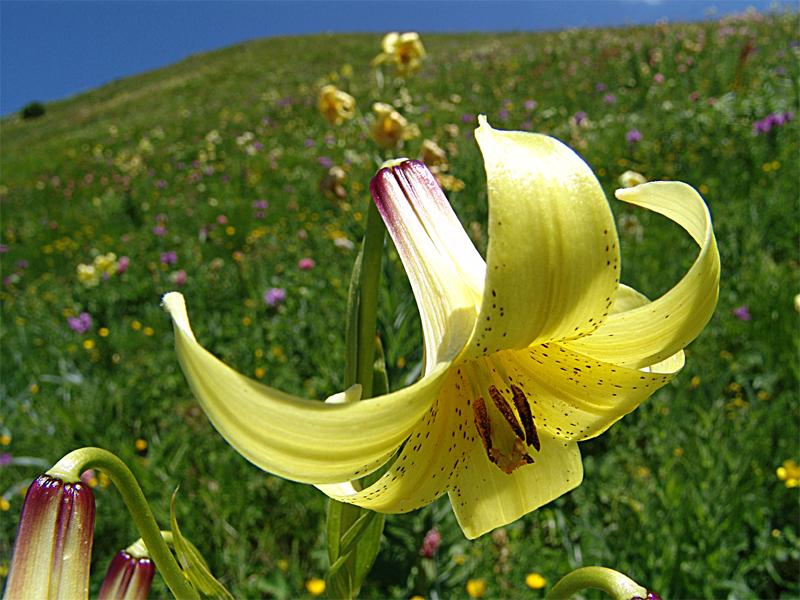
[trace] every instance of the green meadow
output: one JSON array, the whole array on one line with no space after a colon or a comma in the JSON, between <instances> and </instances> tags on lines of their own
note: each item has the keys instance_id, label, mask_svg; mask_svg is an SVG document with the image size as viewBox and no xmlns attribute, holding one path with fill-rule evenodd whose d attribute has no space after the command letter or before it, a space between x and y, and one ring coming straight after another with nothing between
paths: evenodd
<instances>
[{"instance_id":1,"label":"green meadow","mask_svg":"<svg viewBox=\"0 0 800 600\"><path fill-rule=\"evenodd\" d=\"M170 498L177 487L176 514L183 534L201 549L215 575L237 598L311 598L305 583L328 572L325 532L326 498L319 490L262 472L235 452L212 427L190 392L175 355L171 320L160 306L161 295L176 289L185 295L196 338L223 361L263 383L303 397L324 399L343 387L345 318L349 277L364 233L371 176L387 157L418 156L425 139L447 152L449 199L479 251L486 252L487 180L473 133L480 113L496 128L551 134L576 150L596 173L618 218L623 282L655 299L677 283L695 259L698 247L684 231L664 218L613 199L621 175L630 169L650 180L682 180L699 190L711 210L722 266L718 308L706 329L687 349L686 367L673 381L598 438L580 444L586 473L580 487L500 530L469 542L460 531L446 497L415 513L388 516L378 558L361 592L363 598L465 598L467 581L483 580L486 598L542 598L561 576L580 566L602 565L622 572L664 598L797 598L800 594L800 430L798 318L800 47L798 12L748 13L701 23L524 34L421 35L427 55L415 76L397 80L390 66L371 67L383 35L327 35L259 40L199 56L50 105L40 118L7 117L1 121L0 224L2 377L0 381L0 577L5 580L26 486L76 447L99 446L119 456L134 471L162 528L168 529ZM397 251L386 244L377 320L392 390L417 379L422 362L422 336L417 309ZM112 556L139 537L119 494L101 472L91 478L97 506L90 595L95 597ZM391 103L421 134L395 150L383 150L369 138L370 107L377 101ZM316 108L324 84L334 84L357 100L356 118L330 126ZM435 527L443 537L434 558L420 556L424 536ZM343 167L340 188L332 191L326 180L331 166ZM79 265L104 266L107 271L79 277ZM170 596L158 574L150 597ZM543 589L525 584L529 573L544 577ZM272 288L286 291L279 301L264 299Z\"/></svg>"}]
</instances>

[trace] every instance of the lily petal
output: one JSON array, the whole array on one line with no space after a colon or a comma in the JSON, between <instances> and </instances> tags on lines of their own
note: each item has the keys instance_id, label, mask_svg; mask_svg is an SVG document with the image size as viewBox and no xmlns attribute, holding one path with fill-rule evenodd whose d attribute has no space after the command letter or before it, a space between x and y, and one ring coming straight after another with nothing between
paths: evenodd
<instances>
[{"instance_id":1,"label":"lily petal","mask_svg":"<svg viewBox=\"0 0 800 600\"><path fill-rule=\"evenodd\" d=\"M362 491L357 491L349 484L317 487L332 498L381 512L394 513L403 513L425 506L450 489L454 478L463 466L474 445L483 448L477 438L470 402L469 385L460 367L452 369L449 377L433 406L418 424L398 457L379 480Z\"/></svg>"},{"instance_id":2,"label":"lily petal","mask_svg":"<svg viewBox=\"0 0 800 600\"><path fill-rule=\"evenodd\" d=\"M362 477L386 462L429 410L448 375L449 362L438 365L416 384L391 394L359 402L348 402L338 394L328 403L296 397L265 386L237 372L223 363L198 344L191 330L183 296L173 291L164 297L163 305L173 319L179 362L193 392L208 417L223 437L246 458L264 470L292 480L308 483L335 483Z\"/></svg>"},{"instance_id":3,"label":"lily petal","mask_svg":"<svg viewBox=\"0 0 800 600\"><path fill-rule=\"evenodd\" d=\"M700 253L689 271L670 291L651 303L610 316L597 331L583 338L566 342L569 347L600 360L640 368L666 359L680 350L697 337L713 315L718 296L720 269L719 255L708 209L700 195L688 185L680 182L653 182L615 192L619 199L657 212L671 219L685 229L700 246Z\"/></svg>"},{"instance_id":4,"label":"lily petal","mask_svg":"<svg viewBox=\"0 0 800 600\"><path fill-rule=\"evenodd\" d=\"M634 289L621 283L613 302L610 313L612 315L628 311L645 305L651 302L648 298Z\"/></svg>"},{"instance_id":5,"label":"lily petal","mask_svg":"<svg viewBox=\"0 0 800 600\"><path fill-rule=\"evenodd\" d=\"M446 201L432 176L428 179L422 175L427 168L420 169L411 160L392 167L381 169L370 183L372 195L398 251L412 286L419 309L422 324L426 358L425 373L442 360L453 360L463 349L472 332L477 314L476 304L480 295L474 289L483 273L479 272L481 260L452 211L445 211L443 205ZM452 253L464 250L468 260L461 266ZM468 244L471 248L471 253L466 250ZM437 215L447 215L440 219Z\"/></svg>"},{"instance_id":6,"label":"lily petal","mask_svg":"<svg viewBox=\"0 0 800 600\"><path fill-rule=\"evenodd\" d=\"M565 145L550 137L531 133L493 130L482 115L475 136L483 153L487 175L489 211L486 283L477 327L464 358L469 359L504 349L520 349L533 344L578 337L594 331L608 315L619 280L619 248L613 216L600 184L584 161Z\"/></svg>"},{"instance_id":7,"label":"lily petal","mask_svg":"<svg viewBox=\"0 0 800 600\"><path fill-rule=\"evenodd\" d=\"M655 391L670 381L683 366L683 353L679 353L670 361L659 366L660 371L645 372L595 360L558 343L551 343L520 351L501 352L493 360L501 365L494 373L504 373L509 383L521 388L529 402L536 429L544 431L555 437L573 441L585 440L596 436L608 429L615 422L632 411Z\"/></svg>"},{"instance_id":8,"label":"lily petal","mask_svg":"<svg viewBox=\"0 0 800 600\"><path fill-rule=\"evenodd\" d=\"M532 454L534 463L520 468L509 474L503 472L490 462L480 444L474 446L449 495L457 520L467 538L473 539L497 527L505 525L538 508L578 486L582 480L583 472L579 449L577 443L556 439L543 432L540 438L541 450Z\"/></svg>"}]
</instances>

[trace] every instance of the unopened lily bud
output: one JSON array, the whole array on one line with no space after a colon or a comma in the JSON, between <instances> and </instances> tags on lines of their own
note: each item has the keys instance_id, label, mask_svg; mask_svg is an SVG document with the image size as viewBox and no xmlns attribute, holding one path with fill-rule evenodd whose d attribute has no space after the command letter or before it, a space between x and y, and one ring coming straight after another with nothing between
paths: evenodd
<instances>
[{"instance_id":1,"label":"unopened lily bud","mask_svg":"<svg viewBox=\"0 0 800 600\"><path fill-rule=\"evenodd\" d=\"M35 480L28 489L19 525L8 578L3 600L46 600L52 598L88 598L89 573L94 529L95 503L93 494L89 486L81 482L67 482L49 475L42 475Z\"/></svg>"},{"instance_id":2,"label":"unopened lily bud","mask_svg":"<svg viewBox=\"0 0 800 600\"><path fill-rule=\"evenodd\" d=\"M155 573L155 564L150 560L146 545L140 540L127 549L119 552L113 559L109 567L99 593L98 600L145 600L148 596Z\"/></svg>"}]
</instances>

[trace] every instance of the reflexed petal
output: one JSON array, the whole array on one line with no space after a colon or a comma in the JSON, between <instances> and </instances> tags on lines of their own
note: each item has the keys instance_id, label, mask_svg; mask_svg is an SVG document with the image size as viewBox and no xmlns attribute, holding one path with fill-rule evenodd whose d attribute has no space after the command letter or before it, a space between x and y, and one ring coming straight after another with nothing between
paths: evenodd
<instances>
[{"instance_id":1,"label":"reflexed petal","mask_svg":"<svg viewBox=\"0 0 800 600\"><path fill-rule=\"evenodd\" d=\"M627 285L621 284L615 296L613 305L610 310L610 314L612 315L638 308L651 302L648 298Z\"/></svg>"},{"instance_id":2,"label":"reflexed petal","mask_svg":"<svg viewBox=\"0 0 800 600\"><path fill-rule=\"evenodd\" d=\"M553 138L538 134L493 130L481 116L481 127L475 132L486 165L489 205L487 274L478 326L465 359L503 349L517 349L557 339L570 339L594 331L608 315L619 280L619 250L614 219L603 191L589 167L570 149Z\"/></svg>"},{"instance_id":3,"label":"reflexed petal","mask_svg":"<svg viewBox=\"0 0 800 600\"><path fill-rule=\"evenodd\" d=\"M501 352L494 360L500 362L509 382L521 388L528 399L537 429L544 430L555 437L579 441L597 436L622 417L633 410L656 390L671 380L683 365L683 352L659 367L664 371L645 372L595 360L556 343L552 343L524 350Z\"/></svg>"},{"instance_id":4,"label":"reflexed petal","mask_svg":"<svg viewBox=\"0 0 800 600\"><path fill-rule=\"evenodd\" d=\"M357 494L350 485L316 486L332 498L381 512L396 513L408 512L426 505L450 489L453 479L463 466L471 447L477 445L483 453L481 442L477 441L468 382L462 377L461 368L454 368L435 403L417 426L398 457L380 480Z\"/></svg>"},{"instance_id":5,"label":"reflexed petal","mask_svg":"<svg viewBox=\"0 0 800 600\"><path fill-rule=\"evenodd\" d=\"M408 162L397 166L381 169L371 182L372 195L398 251L412 286L419 309L425 342L426 372L441 360L453 360L463 349L473 329L477 313L475 292L460 274L459 267L446 249L449 242L455 243L457 248L463 248L463 229L455 218L434 220L430 215L440 209L432 208L416 213L414 206L426 202L440 205L441 201L428 186L428 182L420 179L419 170L411 167ZM474 268L474 258L467 268ZM475 274L470 272L470 279L475 279ZM428 232L426 225L430 226L435 223ZM441 192L436 184L435 189Z\"/></svg>"},{"instance_id":6,"label":"reflexed petal","mask_svg":"<svg viewBox=\"0 0 800 600\"><path fill-rule=\"evenodd\" d=\"M596 332L583 338L566 343L569 347L598 359L637 368L661 361L678 352L698 336L713 314L718 296L720 267L719 256L708 209L699 194L687 184L676 182L654 182L616 191L620 200L644 207L664 215L683 227L700 246L701 250L692 267L676 286L655 301L640 307L610 316Z\"/></svg>"},{"instance_id":7,"label":"reflexed petal","mask_svg":"<svg viewBox=\"0 0 800 600\"><path fill-rule=\"evenodd\" d=\"M577 443L556 439L543 432L539 434L541 451L531 453L535 463L517 469L511 474L504 473L489 461L481 444L475 444L465 466L461 471L449 496L458 521L467 538L473 539L493 529L510 523L578 486L582 480L583 472L579 449Z\"/></svg>"},{"instance_id":8,"label":"reflexed petal","mask_svg":"<svg viewBox=\"0 0 800 600\"><path fill-rule=\"evenodd\" d=\"M295 397L263 385L240 374L217 359L197 343L190 328L183 296L174 292L164 296L163 305L173 318L178 358L191 388L206 414L223 437L246 458L263 469L280 476L307 483L335 483L363 476L381 466L407 437L430 408L447 375L449 364L439 365L418 383L395 393L360 402L327 403Z\"/></svg>"},{"instance_id":9,"label":"reflexed petal","mask_svg":"<svg viewBox=\"0 0 800 600\"><path fill-rule=\"evenodd\" d=\"M486 269L486 265L467 234L434 176L425 164L416 160L409 160L393 168L397 179L417 217L431 240L438 254L449 259L461 278L475 295L476 308L480 308Z\"/></svg>"}]
</instances>

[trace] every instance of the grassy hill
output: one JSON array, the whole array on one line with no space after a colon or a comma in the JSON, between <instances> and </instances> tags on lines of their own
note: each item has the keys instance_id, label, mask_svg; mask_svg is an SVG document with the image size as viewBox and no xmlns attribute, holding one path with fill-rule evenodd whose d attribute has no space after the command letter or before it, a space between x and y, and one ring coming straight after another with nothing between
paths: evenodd
<instances>
[{"instance_id":1,"label":"grassy hill","mask_svg":"<svg viewBox=\"0 0 800 600\"><path fill-rule=\"evenodd\" d=\"M555 136L574 148L590 164L611 199L621 173L633 169L651 180L683 180L700 191L711 209L723 266L719 310L690 351L681 376L601 437L581 444L586 473L581 487L499 532L469 543L462 535L445 499L409 515L388 518L381 552L362 597L464 597L467 579L484 579L487 597L540 597L563 573L595 563L620 570L665 597L792 598L798 596L798 489L775 475L785 460L800 461L798 418L798 241L800 234L798 151L798 15L748 13L716 22L529 34L423 35L427 56L419 73L406 82L369 66L380 49L381 35L328 35L260 40L202 55L47 106L45 116L31 121L12 116L0 121L1 288L0 473L0 568L7 568L26 485L41 472L77 446L101 446L122 457L138 478L162 527L168 523L170 497L178 485L177 514L183 533L201 548L215 574L238 597L310 597L303 582L327 572L324 532L326 499L318 490L270 476L243 460L212 428L189 391L174 354L171 323L159 305L161 294L177 288L186 295L197 338L222 359L265 384L317 399L342 389L346 287L364 228L370 178L383 158L418 155L426 138L446 151L455 186L447 195L480 251L486 250L486 176L473 134L477 114L487 114L494 128L531 130ZM610 200L620 223L623 281L654 299L676 283L695 259L696 245L686 234L659 216ZM422 354L418 314L397 254L387 249L379 318L392 390L414 379ZM95 596L112 555L139 537L118 494L99 473L92 587ZM383 151L368 136L372 104L389 101L421 132L401 149ZM356 97L358 115L340 126L328 125L316 109L319 89L330 82ZM105 278L79 280L78 269L110 254L117 255ZM444 536L436 562L418 556L424 535L435 525ZM331 165L344 167L343 198L320 189ZM263 299L270 287L286 290L285 300L271 307ZM546 590L530 590L524 582L530 572L545 576ZM152 598L168 594L158 576ZM73 320L84 312L91 318L88 329ZM315 261L312 270L298 267L305 257Z\"/></svg>"}]
</instances>

